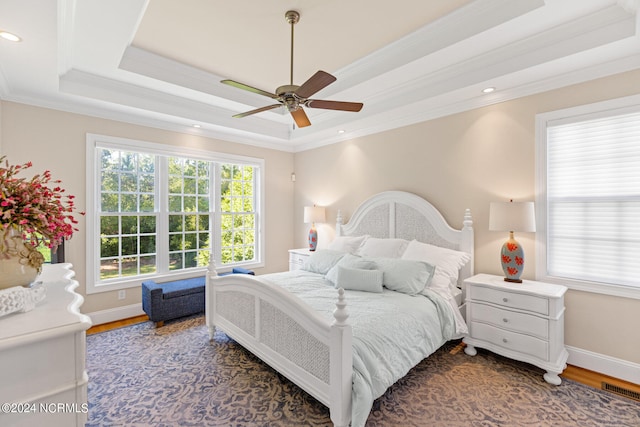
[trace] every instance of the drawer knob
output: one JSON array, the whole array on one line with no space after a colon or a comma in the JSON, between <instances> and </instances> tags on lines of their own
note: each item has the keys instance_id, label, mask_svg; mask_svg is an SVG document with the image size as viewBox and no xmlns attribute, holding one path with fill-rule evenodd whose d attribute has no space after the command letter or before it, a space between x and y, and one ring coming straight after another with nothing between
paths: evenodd
<instances>
[{"instance_id":1,"label":"drawer knob","mask_svg":"<svg viewBox=\"0 0 640 427\"><path fill-rule=\"evenodd\" d=\"M505 338L502 339L503 343L507 343L507 339Z\"/></svg>"},{"instance_id":2,"label":"drawer knob","mask_svg":"<svg viewBox=\"0 0 640 427\"><path fill-rule=\"evenodd\" d=\"M506 323L508 323L508 319L507 318L503 318L503 322Z\"/></svg>"},{"instance_id":3,"label":"drawer knob","mask_svg":"<svg viewBox=\"0 0 640 427\"><path fill-rule=\"evenodd\" d=\"M508 298L504 297L506 298L503 298L503 302L506 302L504 303L508 302Z\"/></svg>"}]
</instances>

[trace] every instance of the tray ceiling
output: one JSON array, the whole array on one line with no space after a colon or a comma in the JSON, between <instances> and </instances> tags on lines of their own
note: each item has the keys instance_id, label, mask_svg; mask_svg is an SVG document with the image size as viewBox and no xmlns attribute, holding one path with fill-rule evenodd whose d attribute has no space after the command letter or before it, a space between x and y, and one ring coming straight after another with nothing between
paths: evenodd
<instances>
[{"instance_id":1,"label":"tray ceiling","mask_svg":"<svg viewBox=\"0 0 640 427\"><path fill-rule=\"evenodd\" d=\"M18 34L23 40L17 44L0 39L0 99L14 101L288 151L298 151L382 131L640 67L640 42L637 13L639 0L475 0L321 1L284 0L236 2L217 0L58 0L0 0L0 29ZM307 109L312 126L297 129L283 107L236 120L232 115L274 103L271 99L221 84L226 77L271 92L278 86L289 84L290 28L284 17L286 10L297 10L302 17L295 27L294 62L294 84L301 84L319 69L333 74L338 80L316 94L314 98L365 103L360 113ZM481 91L488 86L497 89L488 95Z\"/></svg>"}]
</instances>

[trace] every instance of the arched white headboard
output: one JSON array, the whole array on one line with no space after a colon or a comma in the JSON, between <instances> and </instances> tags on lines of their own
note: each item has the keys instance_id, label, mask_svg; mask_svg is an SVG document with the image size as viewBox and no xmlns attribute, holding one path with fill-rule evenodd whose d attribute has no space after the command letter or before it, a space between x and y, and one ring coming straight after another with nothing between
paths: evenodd
<instances>
[{"instance_id":1,"label":"arched white headboard","mask_svg":"<svg viewBox=\"0 0 640 427\"><path fill-rule=\"evenodd\" d=\"M459 284L466 278L473 275L474 255L474 238L473 223L470 210L466 209L463 220L463 228L459 230L451 227L446 221L440 212L428 201L414 194L401 191L386 191L375 195L363 202L355 211L348 223L344 224L340 210L337 217L336 236L352 236L367 235L380 238L400 238L408 240L415 240L425 243L469 253L472 260L460 271Z\"/></svg>"}]
</instances>

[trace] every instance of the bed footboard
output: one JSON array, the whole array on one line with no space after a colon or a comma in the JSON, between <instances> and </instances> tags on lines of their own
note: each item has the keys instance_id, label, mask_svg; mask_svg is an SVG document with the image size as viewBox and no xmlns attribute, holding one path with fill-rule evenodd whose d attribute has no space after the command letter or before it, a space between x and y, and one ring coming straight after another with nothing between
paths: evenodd
<instances>
[{"instance_id":1,"label":"bed footboard","mask_svg":"<svg viewBox=\"0 0 640 427\"><path fill-rule=\"evenodd\" d=\"M330 408L331 421L337 426L347 426L351 418L352 364L352 334L350 325L346 321L348 317L343 289L339 289L333 323L320 316L301 300L284 289L261 282L257 277L246 275L217 276L213 262L206 280L206 321L211 340L217 327L266 363Z\"/></svg>"}]
</instances>

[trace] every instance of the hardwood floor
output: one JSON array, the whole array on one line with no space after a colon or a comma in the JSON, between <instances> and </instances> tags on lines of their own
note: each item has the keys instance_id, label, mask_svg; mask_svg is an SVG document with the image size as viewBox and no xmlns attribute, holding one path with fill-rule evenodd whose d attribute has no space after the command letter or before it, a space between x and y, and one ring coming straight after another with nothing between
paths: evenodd
<instances>
[{"instance_id":1,"label":"hardwood floor","mask_svg":"<svg viewBox=\"0 0 640 427\"><path fill-rule=\"evenodd\" d=\"M594 388L606 390L619 395L638 401L640 401L640 385L632 383L612 377L596 372L570 365L569 364L561 376L562 377L590 386Z\"/></svg>"},{"instance_id":2,"label":"hardwood floor","mask_svg":"<svg viewBox=\"0 0 640 427\"><path fill-rule=\"evenodd\" d=\"M99 325L93 326L87 331L87 335L106 331L144 322L149 321L148 315L141 315L134 317L130 318L112 322Z\"/></svg>"},{"instance_id":3,"label":"hardwood floor","mask_svg":"<svg viewBox=\"0 0 640 427\"><path fill-rule=\"evenodd\" d=\"M640 385L635 384L595 372L574 366L568 365L561 377L569 379L592 387L598 389L603 389L611 392L631 399L640 401ZM148 321L149 321L148 315L142 315L113 322L94 326L87 331L87 335L106 331ZM463 348L463 343L452 351L459 351Z\"/></svg>"}]
</instances>

